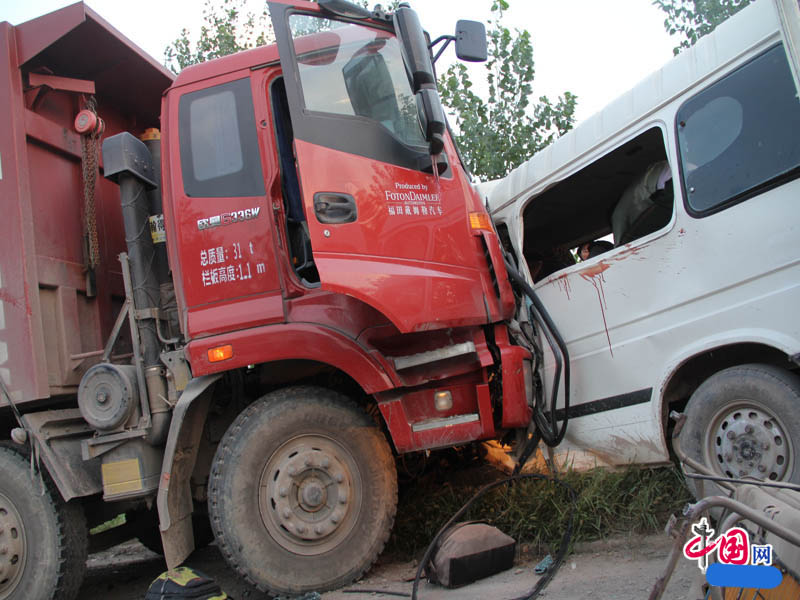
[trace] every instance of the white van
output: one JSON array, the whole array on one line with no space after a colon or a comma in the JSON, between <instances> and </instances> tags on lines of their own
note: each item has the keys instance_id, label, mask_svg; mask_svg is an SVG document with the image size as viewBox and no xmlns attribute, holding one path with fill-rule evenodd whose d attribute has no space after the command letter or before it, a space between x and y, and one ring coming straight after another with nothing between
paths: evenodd
<instances>
[{"instance_id":1,"label":"white van","mask_svg":"<svg viewBox=\"0 0 800 600\"><path fill-rule=\"evenodd\" d=\"M684 447L723 474L800 482L800 186L800 108L798 74L800 43L800 8L797 0L758 0L627 93L505 177L482 187L501 236L568 343L571 368L571 401L566 439L556 451L580 466L668 461L668 412L675 407L689 413ZM584 260L575 261L574 251L597 240Z\"/></svg>"}]
</instances>

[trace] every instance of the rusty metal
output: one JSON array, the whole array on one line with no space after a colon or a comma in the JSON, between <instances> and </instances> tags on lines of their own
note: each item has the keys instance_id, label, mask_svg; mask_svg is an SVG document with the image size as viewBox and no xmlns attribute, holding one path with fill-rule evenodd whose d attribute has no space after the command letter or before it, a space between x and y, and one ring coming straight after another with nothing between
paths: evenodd
<instances>
[{"instance_id":1,"label":"rusty metal","mask_svg":"<svg viewBox=\"0 0 800 600\"><path fill-rule=\"evenodd\" d=\"M85 234L87 238L87 268L93 271L100 262L99 240L97 230L97 218L95 202L95 195L98 170L98 140L102 132L98 127L81 136L81 158L84 204L84 218ZM91 96L86 103L86 108L93 113L98 121L95 97Z\"/></svg>"}]
</instances>

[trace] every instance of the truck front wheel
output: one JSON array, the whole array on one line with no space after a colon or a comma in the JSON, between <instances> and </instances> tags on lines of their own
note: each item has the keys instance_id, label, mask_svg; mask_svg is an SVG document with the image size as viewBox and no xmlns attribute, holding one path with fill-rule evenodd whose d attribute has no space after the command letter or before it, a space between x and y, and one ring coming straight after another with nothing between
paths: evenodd
<instances>
[{"instance_id":1,"label":"truck front wheel","mask_svg":"<svg viewBox=\"0 0 800 600\"><path fill-rule=\"evenodd\" d=\"M291 594L334 589L355 580L371 566L383 548L393 524L397 499L397 484L393 457L384 437L367 415L338 393L315 387L294 387L268 394L245 409L229 427L219 446L213 462L209 487L209 510L216 539L229 564L250 583L263 592Z\"/></svg>"},{"instance_id":2,"label":"truck front wheel","mask_svg":"<svg viewBox=\"0 0 800 600\"><path fill-rule=\"evenodd\" d=\"M0 446L0 555L0 600L72 600L76 595L82 582L87 553L87 534L85 517L79 505L64 503L47 476L32 473L29 459L10 447Z\"/></svg>"},{"instance_id":3,"label":"truck front wheel","mask_svg":"<svg viewBox=\"0 0 800 600\"><path fill-rule=\"evenodd\" d=\"M770 365L750 364L725 369L710 377L693 393L687 406L687 421L682 435L684 449L689 455L710 467L724 477L757 479L800 483L800 378L793 373ZM696 497L722 493L715 484L688 479L687 483Z\"/></svg>"}]
</instances>

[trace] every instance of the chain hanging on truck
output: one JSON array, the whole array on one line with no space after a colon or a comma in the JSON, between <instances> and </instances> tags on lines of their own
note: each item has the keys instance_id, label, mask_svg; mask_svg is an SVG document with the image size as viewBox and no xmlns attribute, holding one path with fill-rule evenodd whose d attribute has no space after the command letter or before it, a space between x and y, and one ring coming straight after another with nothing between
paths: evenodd
<instances>
[{"instance_id":1,"label":"chain hanging on truck","mask_svg":"<svg viewBox=\"0 0 800 600\"><path fill-rule=\"evenodd\" d=\"M81 136L81 155L82 177L84 196L84 214L86 274L86 294L91 297L96 295L96 282L95 271L100 261L99 244L97 228L95 193L98 170L98 142L105 129L105 122L98 116L95 97L91 95L86 102L86 106L77 115L74 124L74 128Z\"/></svg>"}]
</instances>

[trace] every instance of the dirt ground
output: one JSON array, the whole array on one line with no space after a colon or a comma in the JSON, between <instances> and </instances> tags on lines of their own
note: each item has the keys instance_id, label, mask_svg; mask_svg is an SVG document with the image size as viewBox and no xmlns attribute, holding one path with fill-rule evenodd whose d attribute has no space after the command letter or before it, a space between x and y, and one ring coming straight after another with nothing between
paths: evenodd
<instances>
[{"instance_id":1,"label":"dirt ground","mask_svg":"<svg viewBox=\"0 0 800 600\"><path fill-rule=\"evenodd\" d=\"M583 600L589 598L605 598L617 600L637 600L647 598L654 582L663 570L670 547L670 541L664 534L640 537L620 537L605 541L579 545L576 552L567 558L558 573L540 597L561 600ZM142 600L151 581L165 569L162 559L136 542L128 542L110 550L90 556L86 578L79 597L95 600ZM423 600L492 599L503 600L527 595L538 579L533 570L538 558L519 559L512 569L462 588L449 590L425 583L420 586L418 597ZM375 590L411 593L416 563L392 561L382 557L365 578L346 589L322 594L323 600L391 599L399 596L371 592ZM186 564L214 578L234 600L257 600L266 597L237 580L224 561L216 547L212 545L194 553ZM664 597L668 599L693 600L690 589L699 572L694 563L681 558Z\"/></svg>"}]
</instances>

